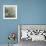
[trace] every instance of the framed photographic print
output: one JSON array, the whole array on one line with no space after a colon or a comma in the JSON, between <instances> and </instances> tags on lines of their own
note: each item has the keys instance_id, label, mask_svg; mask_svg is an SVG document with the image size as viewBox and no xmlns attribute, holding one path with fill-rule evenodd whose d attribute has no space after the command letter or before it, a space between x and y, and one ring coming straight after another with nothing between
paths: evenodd
<instances>
[{"instance_id":1,"label":"framed photographic print","mask_svg":"<svg viewBox=\"0 0 46 46\"><path fill-rule=\"evenodd\" d=\"M18 25L18 40L20 43L23 39L24 42L24 40L28 41L26 40L37 41L46 41L46 25L44 25L40 24L42 25L37 24L39 25L35 24L36 25L30 24L22 24Z\"/></svg>"},{"instance_id":2,"label":"framed photographic print","mask_svg":"<svg viewBox=\"0 0 46 46\"><path fill-rule=\"evenodd\" d=\"M3 5L3 19L17 19L17 5Z\"/></svg>"}]
</instances>

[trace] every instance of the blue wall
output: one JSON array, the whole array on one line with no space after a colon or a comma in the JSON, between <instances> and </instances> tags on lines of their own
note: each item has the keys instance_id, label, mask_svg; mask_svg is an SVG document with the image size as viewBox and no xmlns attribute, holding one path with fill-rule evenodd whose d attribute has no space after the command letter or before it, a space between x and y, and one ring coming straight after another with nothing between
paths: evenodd
<instances>
[{"instance_id":1,"label":"blue wall","mask_svg":"<svg viewBox=\"0 0 46 46\"><path fill-rule=\"evenodd\" d=\"M46 0L0 0L0 44L3 43L8 43L8 41L7 37L10 32L16 32L17 35L18 30L17 29L17 25L20 24L46 24ZM15 5L13 4L17 5L18 9L17 7L17 16L18 16L17 20L3 20L3 5L6 5L4 4L10 5L8 4ZM17 44L17 40L16 38L16 42Z\"/></svg>"},{"instance_id":2,"label":"blue wall","mask_svg":"<svg viewBox=\"0 0 46 46\"><path fill-rule=\"evenodd\" d=\"M21 3L23 6L22 7L22 11L21 20L21 24L46 24L46 0L22 0Z\"/></svg>"},{"instance_id":3,"label":"blue wall","mask_svg":"<svg viewBox=\"0 0 46 46\"><path fill-rule=\"evenodd\" d=\"M0 0L0 44L4 44L9 42L8 39L8 34L11 32L16 32L16 36L18 34L17 25L20 21L19 20L20 16L19 18L19 15L17 20L4 20L3 17L3 5L10 5L8 4L13 5L17 5L16 2L16 0L8 0L10 1L6 0ZM17 43L18 41L17 42L18 37L15 42Z\"/></svg>"}]
</instances>

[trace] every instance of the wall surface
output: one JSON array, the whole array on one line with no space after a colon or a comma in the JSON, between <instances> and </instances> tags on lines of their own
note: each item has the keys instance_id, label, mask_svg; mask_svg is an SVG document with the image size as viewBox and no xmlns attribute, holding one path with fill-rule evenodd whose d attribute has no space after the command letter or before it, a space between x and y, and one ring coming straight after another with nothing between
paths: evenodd
<instances>
[{"instance_id":1,"label":"wall surface","mask_svg":"<svg viewBox=\"0 0 46 46\"><path fill-rule=\"evenodd\" d=\"M18 18L17 20L6 20L8 19L4 20L3 17L3 5L17 5L16 2L16 0L8 0L10 1L6 0L0 0L0 44L7 44L9 42L8 37L9 33L12 32L16 32L16 36L18 33L17 29L17 25L19 22L19 15ZM15 42L18 43L17 39L18 39L17 37Z\"/></svg>"},{"instance_id":2,"label":"wall surface","mask_svg":"<svg viewBox=\"0 0 46 46\"><path fill-rule=\"evenodd\" d=\"M0 44L3 44L8 43L8 39L7 38L9 33L12 32L16 32L17 35L18 30L17 29L17 25L20 24L46 24L46 0L0 0ZM3 5L17 5L17 18L18 16L17 20L3 20ZM17 44L17 40L16 38L16 42Z\"/></svg>"},{"instance_id":3,"label":"wall surface","mask_svg":"<svg viewBox=\"0 0 46 46\"><path fill-rule=\"evenodd\" d=\"M21 0L22 7L22 11L21 20L21 24L46 24L46 0Z\"/></svg>"}]
</instances>

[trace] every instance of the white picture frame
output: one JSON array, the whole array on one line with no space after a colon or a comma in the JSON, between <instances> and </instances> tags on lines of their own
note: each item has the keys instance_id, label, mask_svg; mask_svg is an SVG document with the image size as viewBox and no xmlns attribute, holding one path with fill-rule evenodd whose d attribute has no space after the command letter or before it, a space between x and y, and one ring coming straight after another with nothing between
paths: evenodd
<instances>
[{"instance_id":1,"label":"white picture frame","mask_svg":"<svg viewBox=\"0 0 46 46\"><path fill-rule=\"evenodd\" d=\"M17 5L3 5L3 19L17 19ZM14 14L14 17L6 17L6 14L8 16L6 13L6 9L7 9L10 8L11 9L12 7L12 13L10 13L10 14L14 13L13 16ZM14 12L13 11L14 8ZM9 11L8 10L8 12L9 12ZM10 15L10 16L11 16L12 15Z\"/></svg>"},{"instance_id":2,"label":"white picture frame","mask_svg":"<svg viewBox=\"0 0 46 46\"><path fill-rule=\"evenodd\" d=\"M31 39L32 41L46 41L46 25L45 24L42 25L42 24L41 25L38 24L38 25L37 24L34 25L34 24L20 24L18 25L18 42L21 42L21 40L23 40L25 38L21 39L21 37L22 35L21 35L21 32L22 30L25 30L25 31L28 30L29 32L28 32L28 36L31 36L28 39L25 40ZM36 31L37 30L39 32L37 35L33 31ZM33 34L30 35L30 30ZM42 32L39 31L42 31ZM42 34L39 34L42 33ZM28 30L29 29L29 30ZM37 33L37 32L36 32ZM31 39L32 38L32 39Z\"/></svg>"}]
</instances>

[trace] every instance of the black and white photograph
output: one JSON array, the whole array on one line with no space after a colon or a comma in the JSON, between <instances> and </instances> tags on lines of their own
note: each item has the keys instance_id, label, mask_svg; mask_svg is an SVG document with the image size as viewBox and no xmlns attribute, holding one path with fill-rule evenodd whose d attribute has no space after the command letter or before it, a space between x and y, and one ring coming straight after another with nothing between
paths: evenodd
<instances>
[{"instance_id":1,"label":"black and white photograph","mask_svg":"<svg viewBox=\"0 0 46 46\"><path fill-rule=\"evenodd\" d=\"M17 5L3 5L3 19L17 19Z\"/></svg>"},{"instance_id":2,"label":"black and white photograph","mask_svg":"<svg viewBox=\"0 0 46 46\"><path fill-rule=\"evenodd\" d=\"M46 25L35 25L25 24L22 24L18 25L18 32L19 36L18 34L20 46L30 46L35 43L36 44L40 43L39 44L42 42L46 42Z\"/></svg>"}]
</instances>

